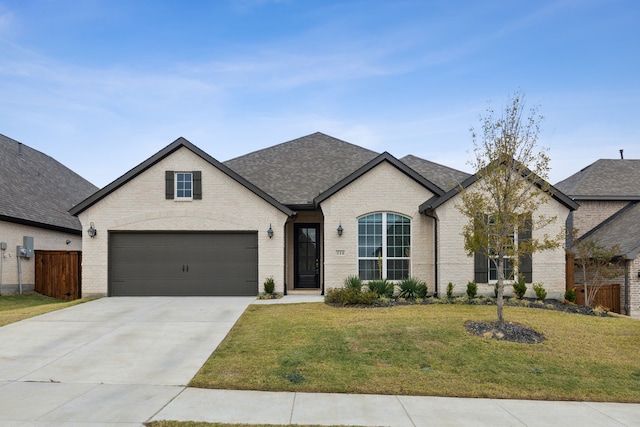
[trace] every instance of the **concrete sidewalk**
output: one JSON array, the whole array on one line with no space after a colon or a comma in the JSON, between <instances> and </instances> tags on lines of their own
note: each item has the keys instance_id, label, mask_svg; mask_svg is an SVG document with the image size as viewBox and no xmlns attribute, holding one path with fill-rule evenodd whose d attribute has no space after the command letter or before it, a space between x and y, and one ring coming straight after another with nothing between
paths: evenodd
<instances>
[{"instance_id":1,"label":"concrete sidewalk","mask_svg":"<svg viewBox=\"0 0 640 427\"><path fill-rule=\"evenodd\" d=\"M640 405L570 402L556 402L399 396L324 394L193 389L185 386L223 339L249 304L279 304L323 301L320 295L289 295L277 300L226 297L178 298L105 298L25 320L0 328L0 426L100 426L139 427L148 420L202 421L236 423L378 426L463 426L467 425L514 426L640 426Z\"/></svg>"},{"instance_id":2,"label":"concrete sidewalk","mask_svg":"<svg viewBox=\"0 0 640 427\"><path fill-rule=\"evenodd\" d=\"M292 424L315 425L393 426L531 426L640 426L640 404L505 400L434 397L370 395L213 390L187 388L158 413L151 420L200 421L226 423L288 425Z\"/></svg>"}]
</instances>

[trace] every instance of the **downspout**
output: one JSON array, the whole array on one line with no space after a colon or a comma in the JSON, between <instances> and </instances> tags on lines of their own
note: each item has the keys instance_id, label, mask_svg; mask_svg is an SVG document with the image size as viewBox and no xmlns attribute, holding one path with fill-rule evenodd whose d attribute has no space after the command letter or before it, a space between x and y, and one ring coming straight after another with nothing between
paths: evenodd
<instances>
[{"instance_id":1,"label":"downspout","mask_svg":"<svg viewBox=\"0 0 640 427\"><path fill-rule=\"evenodd\" d=\"M434 289L434 296L438 298L438 284L439 280L438 257L438 219L434 214L429 214L429 210L425 210L424 213L426 216L432 218L434 221L434 274L435 278Z\"/></svg>"},{"instance_id":2,"label":"downspout","mask_svg":"<svg viewBox=\"0 0 640 427\"><path fill-rule=\"evenodd\" d=\"M630 316L630 299L629 295L630 289L630 271L632 266L633 260L627 260L627 266L625 269L625 282L624 280L625 293L624 291L625 297L624 308L626 316Z\"/></svg>"},{"instance_id":3,"label":"downspout","mask_svg":"<svg viewBox=\"0 0 640 427\"><path fill-rule=\"evenodd\" d=\"M284 269L283 274L284 281L283 288L283 296L288 294L287 293L287 236L287 220L285 220L284 229L284 241L283 258L285 262L282 264L284 264L283 269Z\"/></svg>"}]
</instances>

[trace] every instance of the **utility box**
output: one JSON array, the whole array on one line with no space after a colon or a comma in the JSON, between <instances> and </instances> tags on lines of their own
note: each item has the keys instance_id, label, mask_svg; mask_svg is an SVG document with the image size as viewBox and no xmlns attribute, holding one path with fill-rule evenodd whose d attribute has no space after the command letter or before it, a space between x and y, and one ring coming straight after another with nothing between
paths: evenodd
<instances>
[{"instance_id":1,"label":"utility box","mask_svg":"<svg viewBox=\"0 0 640 427\"><path fill-rule=\"evenodd\" d=\"M25 251L23 256L26 258L33 258L34 256L34 238L29 236L23 236L23 246Z\"/></svg>"},{"instance_id":2,"label":"utility box","mask_svg":"<svg viewBox=\"0 0 640 427\"><path fill-rule=\"evenodd\" d=\"M23 246L17 246L16 249L16 256L19 257L26 257L26 248Z\"/></svg>"}]
</instances>

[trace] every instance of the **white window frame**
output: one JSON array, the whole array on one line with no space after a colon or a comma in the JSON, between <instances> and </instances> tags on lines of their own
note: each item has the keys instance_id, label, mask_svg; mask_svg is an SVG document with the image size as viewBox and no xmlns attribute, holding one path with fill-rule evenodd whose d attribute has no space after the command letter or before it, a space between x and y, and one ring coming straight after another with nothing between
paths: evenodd
<instances>
[{"instance_id":1,"label":"white window frame","mask_svg":"<svg viewBox=\"0 0 640 427\"><path fill-rule=\"evenodd\" d=\"M496 284L498 281L498 269L496 264L492 261L498 257L496 256L487 256L488 267L487 276L488 280L488 284ZM513 261L513 256L503 255L503 270L506 266L505 260L511 260L512 264L512 269L513 277L509 278L505 276L505 283L514 283L518 275L518 268ZM513 237L513 243L515 249L518 245L518 233L517 229L512 233ZM491 279L492 271L495 271L496 279Z\"/></svg>"},{"instance_id":2,"label":"white window frame","mask_svg":"<svg viewBox=\"0 0 640 427\"><path fill-rule=\"evenodd\" d=\"M406 260L408 265L407 277L411 277L412 263L411 255L413 238L412 235L413 230L412 223L412 218L408 216L393 212L384 212L373 212L362 216L358 218L358 256L357 260L358 276L360 276L360 261L370 261L381 262L381 269L382 279L388 278L388 261L393 260ZM360 256L360 233L359 228L360 224L360 220L367 217L376 214L381 214L382 218L381 253L381 257L369 256ZM409 222L409 251L408 256L398 257L392 256L388 256L388 247L387 240L388 234L387 230L388 224L388 215L395 215L407 219ZM392 282L398 282L403 279L388 279ZM365 280L376 280L381 278L376 278L374 279L362 279Z\"/></svg>"},{"instance_id":3,"label":"white window frame","mask_svg":"<svg viewBox=\"0 0 640 427\"><path fill-rule=\"evenodd\" d=\"M189 201L193 200L194 183L193 178L193 172L175 172L174 179L174 192L175 196L174 200L179 201ZM179 189L180 181L178 177L182 175L190 177L189 181L183 179L182 182L188 182L190 187L188 190L184 189ZM180 191L189 191L189 196L180 196Z\"/></svg>"}]
</instances>

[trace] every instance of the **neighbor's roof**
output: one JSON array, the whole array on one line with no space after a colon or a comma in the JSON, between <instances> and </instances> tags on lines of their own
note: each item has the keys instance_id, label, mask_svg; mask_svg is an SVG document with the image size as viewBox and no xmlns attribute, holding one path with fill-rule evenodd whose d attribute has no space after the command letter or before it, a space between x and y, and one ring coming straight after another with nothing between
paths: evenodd
<instances>
[{"instance_id":1,"label":"neighbor's roof","mask_svg":"<svg viewBox=\"0 0 640 427\"><path fill-rule=\"evenodd\" d=\"M459 185L471 175L467 173L433 162L411 155L407 155L399 160L435 184L443 190L447 191Z\"/></svg>"},{"instance_id":2,"label":"neighbor's roof","mask_svg":"<svg viewBox=\"0 0 640 427\"><path fill-rule=\"evenodd\" d=\"M183 147L191 151L225 174L257 195L267 202L289 216L295 213L247 180L194 145L184 138L180 137L170 144L146 160L77 205L70 210L71 215L77 215L101 200L109 194L127 183L162 160Z\"/></svg>"},{"instance_id":3,"label":"neighbor's roof","mask_svg":"<svg viewBox=\"0 0 640 427\"><path fill-rule=\"evenodd\" d=\"M620 256L624 256L629 259L634 259L640 251L640 228L637 227L640 222L640 202L632 202L580 238L582 240L590 240L595 239L602 245L609 247L616 245L620 246Z\"/></svg>"},{"instance_id":4,"label":"neighbor's roof","mask_svg":"<svg viewBox=\"0 0 640 427\"><path fill-rule=\"evenodd\" d=\"M576 200L640 200L640 159L600 159L573 175L558 183L554 186Z\"/></svg>"},{"instance_id":5,"label":"neighbor's roof","mask_svg":"<svg viewBox=\"0 0 640 427\"><path fill-rule=\"evenodd\" d=\"M97 190L95 186L51 157L3 135L0 136L0 220L67 232L81 232L81 224L77 218L67 212L71 207Z\"/></svg>"},{"instance_id":6,"label":"neighbor's roof","mask_svg":"<svg viewBox=\"0 0 640 427\"><path fill-rule=\"evenodd\" d=\"M375 152L346 142L318 132L313 134L250 153L224 162L224 164L262 189L282 203L289 206L312 206L314 198L345 178L379 155Z\"/></svg>"}]
</instances>

